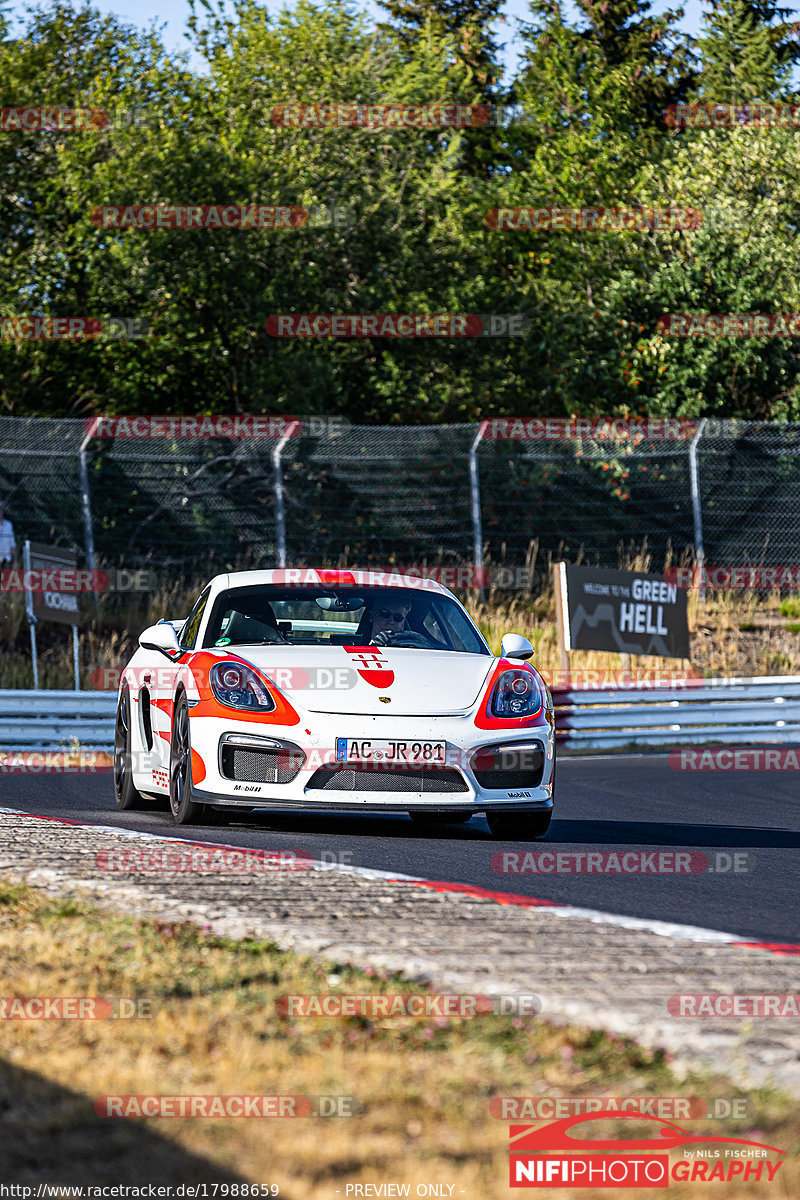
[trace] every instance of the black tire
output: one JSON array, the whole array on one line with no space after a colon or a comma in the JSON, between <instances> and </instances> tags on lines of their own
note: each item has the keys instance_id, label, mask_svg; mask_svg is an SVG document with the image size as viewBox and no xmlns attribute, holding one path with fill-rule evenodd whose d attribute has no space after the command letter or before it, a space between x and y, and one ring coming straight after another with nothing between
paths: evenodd
<instances>
[{"instance_id":1,"label":"black tire","mask_svg":"<svg viewBox=\"0 0 800 1200\"><path fill-rule=\"evenodd\" d=\"M414 811L410 811L408 814L415 823L424 824L437 824L442 823L459 824L459 825L467 823L473 815L472 813L453 813Z\"/></svg>"},{"instance_id":2,"label":"black tire","mask_svg":"<svg viewBox=\"0 0 800 1200\"><path fill-rule=\"evenodd\" d=\"M134 786L131 758L131 709L129 686L124 685L121 691L117 707L114 742L113 779L116 805L119 810L124 811L149 807L149 803Z\"/></svg>"},{"instance_id":3,"label":"black tire","mask_svg":"<svg viewBox=\"0 0 800 1200\"><path fill-rule=\"evenodd\" d=\"M191 746L188 702L185 693L181 692L175 700L170 747L169 778L169 800L170 810L174 823L180 825L203 823L207 818L205 806L193 800L193 792L191 762Z\"/></svg>"},{"instance_id":4,"label":"black tire","mask_svg":"<svg viewBox=\"0 0 800 1200\"><path fill-rule=\"evenodd\" d=\"M534 811L486 814L491 833L496 839L520 842L533 841L543 837L548 831L552 816L552 810Z\"/></svg>"}]
</instances>

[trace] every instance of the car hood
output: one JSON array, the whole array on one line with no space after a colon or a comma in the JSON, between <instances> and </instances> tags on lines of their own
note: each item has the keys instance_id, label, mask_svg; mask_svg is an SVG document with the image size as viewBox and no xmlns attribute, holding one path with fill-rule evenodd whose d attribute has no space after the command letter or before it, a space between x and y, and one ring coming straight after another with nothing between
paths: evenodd
<instances>
[{"instance_id":1,"label":"car hood","mask_svg":"<svg viewBox=\"0 0 800 1200\"><path fill-rule=\"evenodd\" d=\"M311 712L403 716L432 716L467 712L472 707L497 660L489 655L400 648L325 646L231 646L230 650L253 664L291 700Z\"/></svg>"}]
</instances>

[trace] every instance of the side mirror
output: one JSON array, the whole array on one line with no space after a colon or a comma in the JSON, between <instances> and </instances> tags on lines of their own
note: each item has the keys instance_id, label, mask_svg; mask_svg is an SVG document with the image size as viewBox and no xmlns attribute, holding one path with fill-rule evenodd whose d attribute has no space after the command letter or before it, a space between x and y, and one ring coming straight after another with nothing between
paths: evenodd
<instances>
[{"instance_id":1,"label":"side mirror","mask_svg":"<svg viewBox=\"0 0 800 1200\"><path fill-rule=\"evenodd\" d=\"M526 638L517 634L507 634L502 638L501 647L501 656L508 658L529 659L534 655L535 651L531 642Z\"/></svg>"},{"instance_id":2,"label":"side mirror","mask_svg":"<svg viewBox=\"0 0 800 1200\"><path fill-rule=\"evenodd\" d=\"M151 650L157 650L170 656L180 650L178 639L172 624L162 621L144 630L138 639L140 647Z\"/></svg>"}]
</instances>

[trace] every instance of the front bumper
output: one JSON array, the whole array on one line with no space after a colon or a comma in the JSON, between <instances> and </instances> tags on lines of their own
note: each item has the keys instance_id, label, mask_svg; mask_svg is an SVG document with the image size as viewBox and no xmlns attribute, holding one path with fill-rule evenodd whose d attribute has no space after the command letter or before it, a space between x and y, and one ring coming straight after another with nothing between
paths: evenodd
<instances>
[{"instance_id":1,"label":"front bumper","mask_svg":"<svg viewBox=\"0 0 800 1200\"><path fill-rule=\"evenodd\" d=\"M517 801L494 800L467 802L433 801L429 796L422 804L414 799L410 793L402 793L402 800L395 803L386 794L362 793L362 799L356 802L342 798L342 794L322 793L323 799L310 801L306 799L291 800L268 797L244 799L217 794L198 788L193 788L193 799L197 802L221 808L245 808L248 812L254 808L265 808L286 810L364 812L411 811L463 814L467 812L478 814L490 811L545 811L553 809L553 801L551 797L541 801L525 800Z\"/></svg>"},{"instance_id":2,"label":"front bumper","mask_svg":"<svg viewBox=\"0 0 800 1200\"><path fill-rule=\"evenodd\" d=\"M467 716L427 718L411 717L332 716L315 713L310 735L301 726L266 726L213 717L192 720L192 746L200 757L206 772L192 788L198 802L220 807L356 811L472 812L545 810L552 809L555 748L553 728L548 722L522 729L479 731ZM360 739L395 739L444 740L447 744L446 771L457 771L463 781L463 791L433 791L404 788L390 791L384 778L378 790L371 791L363 778L358 789L308 787L323 766L349 769L335 760L336 737ZM224 775L221 748L232 734L241 747L251 740L254 749L264 748L258 739L271 738L300 748L307 757L292 781L279 783L233 780ZM501 746L516 749L537 745L541 748L542 772L537 786L482 787L471 764L477 752Z\"/></svg>"}]
</instances>

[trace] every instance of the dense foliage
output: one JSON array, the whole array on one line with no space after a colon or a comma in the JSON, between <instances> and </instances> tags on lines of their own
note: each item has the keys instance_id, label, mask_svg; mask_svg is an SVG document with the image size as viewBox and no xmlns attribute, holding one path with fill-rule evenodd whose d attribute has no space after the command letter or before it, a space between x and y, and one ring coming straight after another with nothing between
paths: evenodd
<instances>
[{"instance_id":1,"label":"dense foliage","mask_svg":"<svg viewBox=\"0 0 800 1200\"><path fill-rule=\"evenodd\" d=\"M664 313L800 313L796 242L800 199L800 120L777 127L671 127L663 118L669 105L792 101L791 80L799 43L787 12L772 3L718 0L695 43L680 31L680 10L654 17L646 0L579 0L573 21L555 0L535 0L520 31L520 68L506 81L498 62L498 0L387 0L378 26L340 0L300 1L273 16L252 0L237 0L233 18L205 6L189 23L194 60L165 50L157 34L60 1L28 14L24 31L12 33L0 14L0 86L3 106L68 105L101 108L114 116L110 127L71 132L0 129L0 320L25 315L135 317L149 322L150 336L132 340L0 340L0 413L19 415L216 412L335 413L375 423L452 422L502 414L641 413L800 419L797 338L666 338L657 329ZM274 338L264 328L271 313L524 313L528 331L518 338ZM337 204L344 212L295 229L105 229L90 220L96 205ZM348 103L513 105L518 116L473 129L286 128L270 119L275 105ZM699 228L670 231L491 228L484 215L497 206L672 206L693 206L704 215Z\"/></svg>"}]
</instances>

